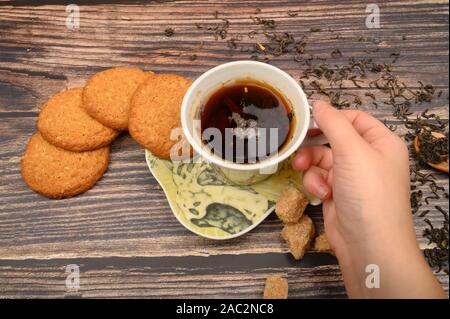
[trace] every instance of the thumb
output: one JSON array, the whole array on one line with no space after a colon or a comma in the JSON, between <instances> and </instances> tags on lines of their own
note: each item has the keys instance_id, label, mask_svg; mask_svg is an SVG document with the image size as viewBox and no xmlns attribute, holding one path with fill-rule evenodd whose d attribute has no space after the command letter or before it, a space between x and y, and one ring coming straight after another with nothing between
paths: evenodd
<instances>
[{"instance_id":1,"label":"thumb","mask_svg":"<svg viewBox=\"0 0 450 319\"><path fill-rule=\"evenodd\" d=\"M315 101L313 108L313 116L318 126L327 138L333 150L337 151L351 149L356 146L362 144L363 140L346 116L336 109L324 101Z\"/></svg>"}]
</instances>

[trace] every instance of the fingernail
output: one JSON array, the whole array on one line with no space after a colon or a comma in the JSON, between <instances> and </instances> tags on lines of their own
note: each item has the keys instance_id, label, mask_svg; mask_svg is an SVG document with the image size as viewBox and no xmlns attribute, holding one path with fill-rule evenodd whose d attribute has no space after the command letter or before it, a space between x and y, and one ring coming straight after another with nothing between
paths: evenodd
<instances>
[{"instance_id":1,"label":"fingernail","mask_svg":"<svg viewBox=\"0 0 450 319\"><path fill-rule=\"evenodd\" d=\"M321 199L326 198L329 193L329 189L328 186L322 185L318 185L317 188L317 193L316 195Z\"/></svg>"}]
</instances>

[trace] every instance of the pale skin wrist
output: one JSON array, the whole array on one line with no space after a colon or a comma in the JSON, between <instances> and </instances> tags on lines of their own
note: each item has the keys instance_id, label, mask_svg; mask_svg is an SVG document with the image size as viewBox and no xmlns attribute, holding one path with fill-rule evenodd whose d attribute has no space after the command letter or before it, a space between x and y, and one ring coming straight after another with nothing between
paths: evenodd
<instances>
[{"instance_id":1,"label":"pale skin wrist","mask_svg":"<svg viewBox=\"0 0 450 319\"><path fill-rule=\"evenodd\" d=\"M360 245L348 246L341 250L336 254L341 268L348 295L352 298L448 298L442 290L439 283L433 275L424 258L415 240L410 241L398 241L391 243L385 243L379 242L375 245ZM371 281L372 276L378 276L378 285L373 285L376 281Z\"/></svg>"}]
</instances>

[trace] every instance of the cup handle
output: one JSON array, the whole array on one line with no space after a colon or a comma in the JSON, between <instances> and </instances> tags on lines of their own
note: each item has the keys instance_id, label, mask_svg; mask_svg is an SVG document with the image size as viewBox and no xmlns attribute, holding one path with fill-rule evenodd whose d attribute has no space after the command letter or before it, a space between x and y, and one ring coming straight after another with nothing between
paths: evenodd
<instances>
[{"instance_id":1,"label":"cup handle","mask_svg":"<svg viewBox=\"0 0 450 319\"><path fill-rule=\"evenodd\" d=\"M320 134L315 136L306 137L302 144L300 145L303 147L307 146L320 145L328 144L329 143L327 139L324 134L320 132ZM313 118L311 118L308 130L319 130L319 129L316 123Z\"/></svg>"}]
</instances>

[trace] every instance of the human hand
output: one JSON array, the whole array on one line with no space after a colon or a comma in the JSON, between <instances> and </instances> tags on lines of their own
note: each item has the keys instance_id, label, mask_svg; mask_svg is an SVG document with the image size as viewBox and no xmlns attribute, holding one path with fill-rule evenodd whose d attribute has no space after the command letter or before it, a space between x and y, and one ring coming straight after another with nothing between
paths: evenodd
<instances>
[{"instance_id":1,"label":"human hand","mask_svg":"<svg viewBox=\"0 0 450 319\"><path fill-rule=\"evenodd\" d=\"M408 150L404 142L376 119L366 113L353 110L339 111L324 102L318 101L313 108L313 115L319 127L328 139L331 146L313 146L300 149L293 160L293 167L298 170L305 171L303 180L306 190L322 199L326 235L340 263L349 296L358 297L376 296L381 297L421 297L427 288L438 293L433 296L442 296L442 291L420 252L416 240L410 204L410 182ZM365 285L365 267L369 264L378 264L381 274L381 289L369 290ZM424 282L417 286L405 288L412 278L407 278L408 274L417 277L414 272L423 274Z\"/></svg>"}]
</instances>

